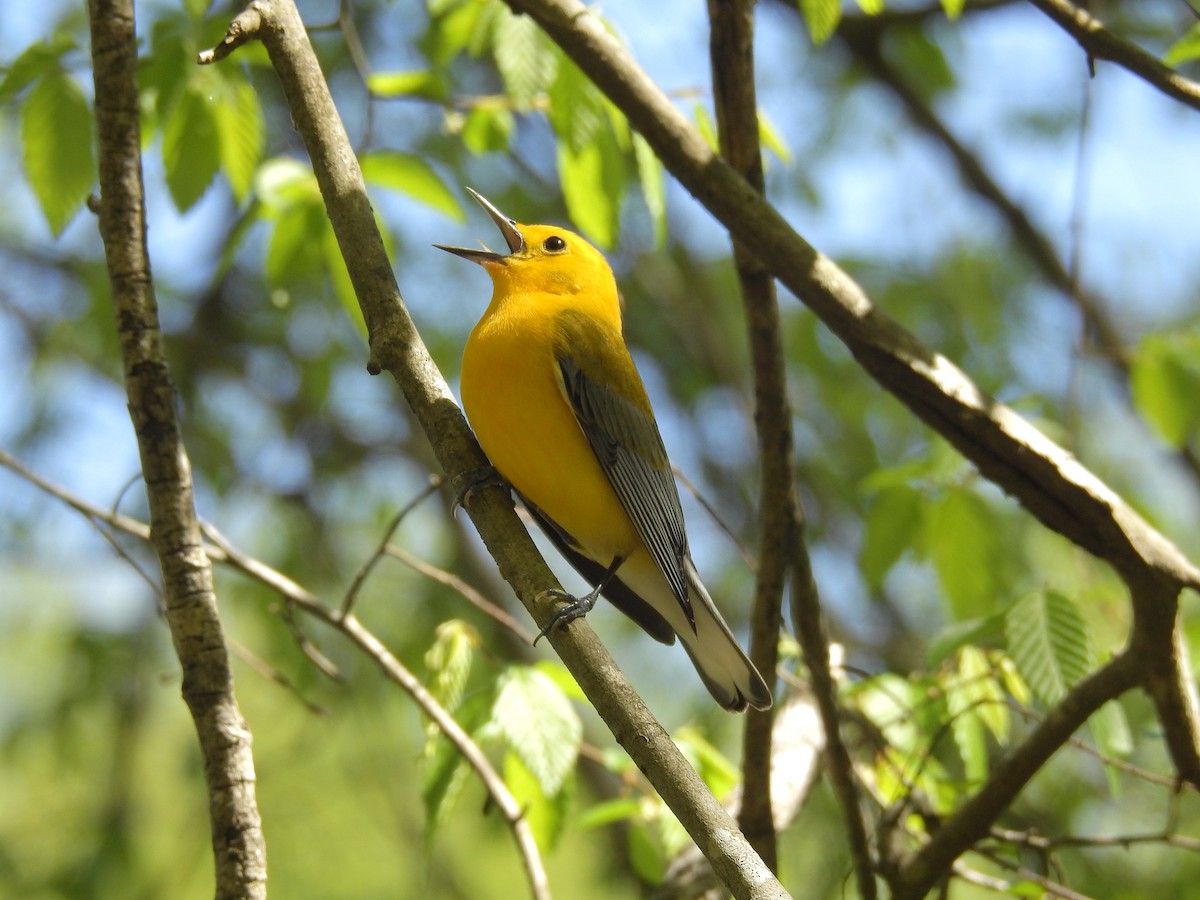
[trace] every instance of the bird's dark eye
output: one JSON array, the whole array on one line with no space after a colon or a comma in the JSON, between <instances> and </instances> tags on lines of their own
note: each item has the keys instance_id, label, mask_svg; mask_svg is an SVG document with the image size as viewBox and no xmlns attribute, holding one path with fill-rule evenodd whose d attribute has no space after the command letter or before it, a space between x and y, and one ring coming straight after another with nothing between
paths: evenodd
<instances>
[{"instance_id":1,"label":"bird's dark eye","mask_svg":"<svg viewBox=\"0 0 1200 900\"><path fill-rule=\"evenodd\" d=\"M566 243L564 239L557 235L553 235L544 240L543 245L544 250L551 253L557 253L566 249Z\"/></svg>"}]
</instances>

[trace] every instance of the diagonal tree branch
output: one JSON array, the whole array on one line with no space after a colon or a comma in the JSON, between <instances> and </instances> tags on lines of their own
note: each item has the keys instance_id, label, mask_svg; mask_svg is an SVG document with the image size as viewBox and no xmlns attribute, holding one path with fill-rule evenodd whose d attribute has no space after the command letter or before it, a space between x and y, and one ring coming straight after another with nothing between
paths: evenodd
<instances>
[{"instance_id":1,"label":"diagonal tree branch","mask_svg":"<svg viewBox=\"0 0 1200 900\"><path fill-rule=\"evenodd\" d=\"M149 504L152 541L162 569L165 615L183 672L182 691L198 732L208 790L217 898L262 898L266 896L266 852L255 792L255 777L249 731L235 700L232 672L212 582L211 564L204 552L194 505L190 469L176 414L176 396L164 353L146 243L137 81L137 51L132 0L89 0L100 179L99 223L111 285L130 413L135 429Z\"/></svg>"},{"instance_id":2,"label":"diagonal tree branch","mask_svg":"<svg viewBox=\"0 0 1200 900\"><path fill-rule=\"evenodd\" d=\"M1176 72L1152 55L1105 28L1101 22L1084 9L1066 0L1028 0L1031 4L1038 8L1075 39L1087 54L1090 67L1095 59L1107 60L1127 70L1167 96L1200 111L1200 85Z\"/></svg>"},{"instance_id":3,"label":"diagonal tree branch","mask_svg":"<svg viewBox=\"0 0 1200 900\"><path fill-rule=\"evenodd\" d=\"M464 476L485 466L487 462L405 308L371 210L361 172L294 4L289 0L255 0L233 22L222 45L200 55L200 62L214 62L251 38L263 41L282 86L297 129L304 141L367 324L371 347L369 372L387 371L395 377L453 487L461 487ZM739 898L776 898L788 895L622 675L587 623L581 620L550 633L549 640L614 735L688 831L729 889ZM514 512L506 492L489 488L473 492L468 511L491 555L539 626L549 623L556 606L545 593L557 584Z\"/></svg>"},{"instance_id":4,"label":"diagonal tree branch","mask_svg":"<svg viewBox=\"0 0 1200 900\"><path fill-rule=\"evenodd\" d=\"M991 825L1009 805L1029 780L1090 716L1105 703L1118 697L1138 683L1140 667L1143 663L1138 654L1127 650L1078 682L1024 741L999 761L984 787L943 822L928 843L900 868L886 874L893 890L893 900L923 898L960 855L989 833Z\"/></svg>"}]
</instances>

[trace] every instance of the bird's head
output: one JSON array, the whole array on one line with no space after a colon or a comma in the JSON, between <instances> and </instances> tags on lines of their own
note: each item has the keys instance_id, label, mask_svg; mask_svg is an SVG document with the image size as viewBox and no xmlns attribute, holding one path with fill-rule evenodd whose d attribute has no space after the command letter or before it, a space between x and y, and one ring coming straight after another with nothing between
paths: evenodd
<instances>
[{"instance_id":1,"label":"bird's head","mask_svg":"<svg viewBox=\"0 0 1200 900\"><path fill-rule=\"evenodd\" d=\"M482 265L488 271L498 292L565 294L590 294L616 297L616 289L611 270L603 256L585 240L572 232L555 226L519 224L499 211L489 200L468 187L468 192L488 213L500 230L509 248L509 253L503 254L484 249L471 249L434 244L438 248Z\"/></svg>"}]
</instances>

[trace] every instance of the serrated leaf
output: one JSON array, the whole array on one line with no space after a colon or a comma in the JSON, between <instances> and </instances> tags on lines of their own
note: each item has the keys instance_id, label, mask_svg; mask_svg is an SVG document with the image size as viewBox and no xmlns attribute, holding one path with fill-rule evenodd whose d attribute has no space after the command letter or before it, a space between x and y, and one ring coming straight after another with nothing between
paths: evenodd
<instances>
[{"instance_id":1,"label":"serrated leaf","mask_svg":"<svg viewBox=\"0 0 1200 900\"><path fill-rule=\"evenodd\" d=\"M582 725L574 709L553 680L543 673L531 667L512 667L500 677L491 720L509 746L521 759L548 795L552 795L560 789L575 763L582 738Z\"/></svg>"},{"instance_id":2,"label":"serrated leaf","mask_svg":"<svg viewBox=\"0 0 1200 900\"><path fill-rule=\"evenodd\" d=\"M925 555L932 563L955 617L961 619L973 618L990 613L994 607L998 590L998 572L1001 568L1003 553L995 516L984 500L967 488L951 488L927 507L921 519L921 545Z\"/></svg>"},{"instance_id":3,"label":"serrated leaf","mask_svg":"<svg viewBox=\"0 0 1200 900\"><path fill-rule=\"evenodd\" d=\"M1164 57L1164 63L1169 66L1176 67L1183 63L1189 62L1200 58L1200 24L1193 24L1189 30L1177 41L1170 47Z\"/></svg>"},{"instance_id":4,"label":"serrated leaf","mask_svg":"<svg viewBox=\"0 0 1200 900\"><path fill-rule=\"evenodd\" d=\"M199 84L193 83L187 86L172 109L164 125L162 152L168 190L179 212L188 211L207 191L221 164L216 115L217 102Z\"/></svg>"},{"instance_id":5,"label":"serrated leaf","mask_svg":"<svg viewBox=\"0 0 1200 900\"><path fill-rule=\"evenodd\" d=\"M832 35L836 29L841 17L841 9L839 0L799 0L799 7L804 18L814 45L819 46L827 41Z\"/></svg>"},{"instance_id":6,"label":"serrated leaf","mask_svg":"<svg viewBox=\"0 0 1200 900\"><path fill-rule=\"evenodd\" d=\"M545 93L555 76L559 58L549 39L533 19L528 16L515 14L500 6L493 30L493 51L497 67L504 79L507 93L518 110L525 111L533 108L539 95Z\"/></svg>"},{"instance_id":7,"label":"serrated leaf","mask_svg":"<svg viewBox=\"0 0 1200 900\"><path fill-rule=\"evenodd\" d=\"M606 117L602 95L594 85L573 62L565 58L559 63L556 75L548 90L549 106L547 113L551 125L560 141L565 141L571 149L577 151L591 141L599 129L606 125Z\"/></svg>"},{"instance_id":8,"label":"serrated leaf","mask_svg":"<svg viewBox=\"0 0 1200 900\"><path fill-rule=\"evenodd\" d=\"M1179 332L1166 335L1149 335L1140 342L1131 365L1131 390L1135 408L1162 440L1177 448L1185 447L1200 427L1200 332Z\"/></svg>"},{"instance_id":9,"label":"serrated leaf","mask_svg":"<svg viewBox=\"0 0 1200 900\"><path fill-rule=\"evenodd\" d=\"M213 110L218 141L219 158L235 198L240 203L247 198L263 155L265 144L265 125L257 94L239 74L226 79L222 97Z\"/></svg>"},{"instance_id":10,"label":"serrated leaf","mask_svg":"<svg viewBox=\"0 0 1200 900\"><path fill-rule=\"evenodd\" d=\"M601 130L593 140L576 151L563 142L558 142L558 162L560 182L568 211L572 219L587 237L602 248L609 248L615 243L619 225L620 199L624 193L625 179L624 159L610 131Z\"/></svg>"},{"instance_id":11,"label":"serrated leaf","mask_svg":"<svg viewBox=\"0 0 1200 900\"><path fill-rule=\"evenodd\" d=\"M859 558L862 574L871 590L877 590L890 569L912 545L915 536L919 533L922 508L925 502L921 493L905 484L879 490L872 498L864 519L863 543Z\"/></svg>"},{"instance_id":12,"label":"serrated leaf","mask_svg":"<svg viewBox=\"0 0 1200 900\"><path fill-rule=\"evenodd\" d=\"M667 236L666 193L663 165L649 145L640 134L634 133L632 142L636 167L643 197L652 222L655 248L664 247Z\"/></svg>"},{"instance_id":13,"label":"serrated leaf","mask_svg":"<svg viewBox=\"0 0 1200 900\"><path fill-rule=\"evenodd\" d=\"M54 71L41 78L29 92L23 104L21 137L24 168L31 187L53 234L59 235L81 207L96 181L96 168L93 150L91 111L80 87L66 73Z\"/></svg>"},{"instance_id":14,"label":"serrated leaf","mask_svg":"<svg viewBox=\"0 0 1200 900\"><path fill-rule=\"evenodd\" d=\"M409 71L373 72L367 77L367 86L370 92L379 97L389 98L404 96L414 96L441 102L448 97L448 90L445 81L438 73L431 70L413 70Z\"/></svg>"},{"instance_id":15,"label":"serrated leaf","mask_svg":"<svg viewBox=\"0 0 1200 900\"><path fill-rule=\"evenodd\" d=\"M457 620L449 620L439 625L435 631L435 640L425 655L425 663L430 675L429 691L448 712L456 710L461 701L476 651L481 642L477 631L467 623Z\"/></svg>"},{"instance_id":16,"label":"serrated leaf","mask_svg":"<svg viewBox=\"0 0 1200 900\"><path fill-rule=\"evenodd\" d=\"M66 35L56 35L52 40L39 42L31 45L13 60L0 82L0 107L12 101L19 93L36 80L57 69L62 56L77 45L75 41Z\"/></svg>"},{"instance_id":17,"label":"serrated leaf","mask_svg":"<svg viewBox=\"0 0 1200 900\"><path fill-rule=\"evenodd\" d=\"M552 850L561 834L566 813L570 806L571 790L560 789L548 796L541 784L515 752L505 753L503 772L505 784L522 810L522 819L527 822L539 848L545 851Z\"/></svg>"},{"instance_id":18,"label":"serrated leaf","mask_svg":"<svg viewBox=\"0 0 1200 900\"><path fill-rule=\"evenodd\" d=\"M1034 592L1015 602L1006 615L1006 637L1009 654L1025 682L1045 704L1052 705L1058 702L1070 687L1088 672L1091 656L1084 623L1073 601L1056 591Z\"/></svg>"},{"instance_id":19,"label":"serrated leaf","mask_svg":"<svg viewBox=\"0 0 1200 900\"><path fill-rule=\"evenodd\" d=\"M361 162L364 179L370 183L400 191L456 221L464 222L467 216L455 196L427 162L413 155L390 151L375 151L364 156Z\"/></svg>"}]
</instances>

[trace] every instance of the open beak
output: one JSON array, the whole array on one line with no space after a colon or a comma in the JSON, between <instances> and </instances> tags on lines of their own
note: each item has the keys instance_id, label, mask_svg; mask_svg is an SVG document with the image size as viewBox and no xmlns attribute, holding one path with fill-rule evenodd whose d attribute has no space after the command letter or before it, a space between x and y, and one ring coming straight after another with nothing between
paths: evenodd
<instances>
[{"instance_id":1,"label":"open beak","mask_svg":"<svg viewBox=\"0 0 1200 900\"><path fill-rule=\"evenodd\" d=\"M510 253L517 253L525 250L526 246L524 238L516 227L516 223L498 210L493 204L480 194L467 186L466 191L482 206L499 228L508 246ZM480 250L433 244L438 248L479 264L494 263L504 260L507 255L496 253L486 249Z\"/></svg>"}]
</instances>

